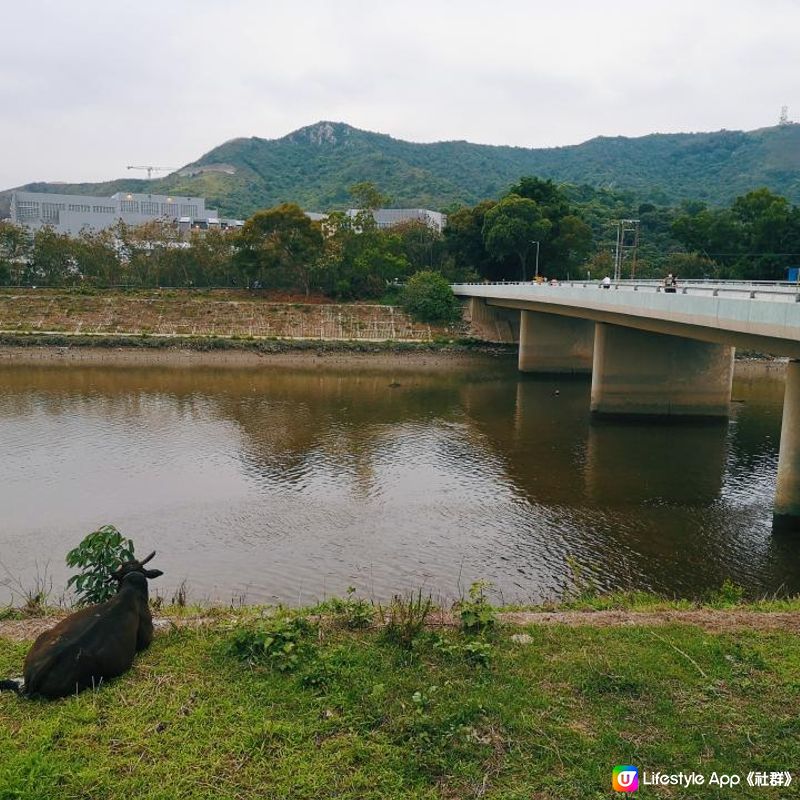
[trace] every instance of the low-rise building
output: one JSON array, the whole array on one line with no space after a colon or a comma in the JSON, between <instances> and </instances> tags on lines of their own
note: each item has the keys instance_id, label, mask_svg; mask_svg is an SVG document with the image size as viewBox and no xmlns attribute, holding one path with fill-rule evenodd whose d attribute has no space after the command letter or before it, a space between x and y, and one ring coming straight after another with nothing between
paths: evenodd
<instances>
[{"instance_id":1,"label":"low-rise building","mask_svg":"<svg viewBox=\"0 0 800 800\"><path fill-rule=\"evenodd\" d=\"M400 208L394 209L383 208L373 210L373 216L379 229L389 228L402 223L413 221L421 222L440 232L444 229L447 219L446 215L429 209L411 208ZM349 209L346 215L353 217L362 212L358 209Z\"/></svg>"},{"instance_id":2,"label":"low-rise building","mask_svg":"<svg viewBox=\"0 0 800 800\"><path fill-rule=\"evenodd\" d=\"M60 234L77 235L83 230L99 231L112 226L121 220L126 224L134 226L157 220L176 222L182 230L215 227L223 228L241 226L241 220L221 220L217 210L206 208L205 199L201 197L163 195L120 192L108 197L21 191L14 191L11 201L11 218L14 223L35 230L47 225Z\"/></svg>"}]
</instances>

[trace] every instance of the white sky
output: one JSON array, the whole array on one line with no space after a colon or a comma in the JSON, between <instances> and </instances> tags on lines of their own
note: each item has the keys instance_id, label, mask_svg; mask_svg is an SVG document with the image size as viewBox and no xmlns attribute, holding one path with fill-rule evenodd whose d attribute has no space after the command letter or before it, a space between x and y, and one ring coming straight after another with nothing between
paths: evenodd
<instances>
[{"instance_id":1,"label":"white sky","mask_svg":"<svg viewBox=\"0 0 800 800\"><path fill-rule=\"evenodd\" d=\"M239 136L278 137L325 118L415 141L454 139L535 147L575 144L596 136L755 128L776 124L782 104L789 105L790 118L800 119L800 0L547 0L442 0L390 2L349 0L282 2L273 0L0 0L0 190L35 180L98 180L146 174L126 171L128 163L181 167L225 140Z\"/></svg>"}]
</instances>

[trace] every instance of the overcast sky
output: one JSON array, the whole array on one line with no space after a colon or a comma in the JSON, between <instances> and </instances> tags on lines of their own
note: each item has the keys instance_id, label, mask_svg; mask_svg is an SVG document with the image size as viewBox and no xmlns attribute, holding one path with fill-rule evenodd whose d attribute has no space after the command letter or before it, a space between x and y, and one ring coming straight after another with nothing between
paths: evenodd
<instances>
[{"instance_id":1,"label":"overcast sky","mask_svg":"<svg viewBox=\"0 0 800 800\"><path fill-rule=\"evenodd\" d=\"M782 104L788 105L790 118L800 119L800 0L565 0L548 2L505 0L405 0L401 2L229 0L25 0L0 0L0 190L35 180L100 180L145 174L126 172L126 164L185 165L229 138L244 136L275 138L324 118L421 142L451 139L535 147L577 144L595 136L755 128L776 124Z\"/></svg>"}]
</instances>

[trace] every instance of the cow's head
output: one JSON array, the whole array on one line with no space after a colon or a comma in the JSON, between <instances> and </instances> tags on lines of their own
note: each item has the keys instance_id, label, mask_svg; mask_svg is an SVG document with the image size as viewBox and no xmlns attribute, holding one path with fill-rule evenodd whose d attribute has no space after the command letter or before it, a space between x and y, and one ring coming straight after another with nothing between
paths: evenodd
<instances>
[{"instance_id":1,"label":"cow's head","mask_svg":"<svg viewBox=\"0 0 800 800\"><path fill-rule=\"evenodd\" d=\"M150 579L156 578L164 574L162 571L155 569L145 569L144 566L147 563L157 554L155 550L144 559L140 561L134 559L123 563L118 569L111 573L110 579L116 581L121 584L126 575L133 573L139 573Z\"/></svg>"}]
</instances>

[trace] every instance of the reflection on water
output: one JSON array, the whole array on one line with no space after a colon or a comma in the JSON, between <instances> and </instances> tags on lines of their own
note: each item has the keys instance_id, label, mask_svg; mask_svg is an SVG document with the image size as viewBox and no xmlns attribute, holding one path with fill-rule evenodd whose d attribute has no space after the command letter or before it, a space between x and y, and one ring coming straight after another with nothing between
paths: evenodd
<instances>
[{"instance_id":1,"label":"reflection on water","mask_svg":"<svg viewBox=\"0 0 800 800\"><path fill-rule=\"evenodd\" d=\"M418 585L449 598L478 577L492 581L506 601L529 601L559 594L571 581L570 560L602 588L644 588L679 594L699 594L729 577L755 592L800 591L800 569L792 543L773 538L770 528L780 426L782 379L768 376L735 381L733 417L725 424L674 426L589 422L589 381L573 379L539 379L518 375L513 362L477 360L467 370L403 372L263 369L1 365L0 370L0 561L25 583L46 561L58 587L64 583L63 554L91 529L111 521L147 549L158 548L164 594L185 578L195 599L306 602L355 586L377 599Z\"/></svg>"}]
</instances>

